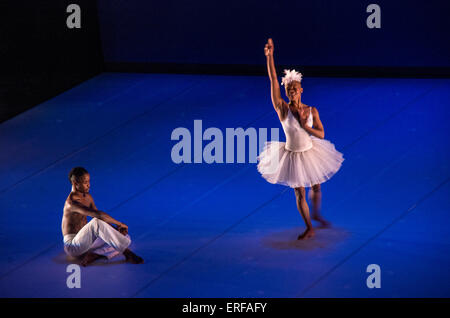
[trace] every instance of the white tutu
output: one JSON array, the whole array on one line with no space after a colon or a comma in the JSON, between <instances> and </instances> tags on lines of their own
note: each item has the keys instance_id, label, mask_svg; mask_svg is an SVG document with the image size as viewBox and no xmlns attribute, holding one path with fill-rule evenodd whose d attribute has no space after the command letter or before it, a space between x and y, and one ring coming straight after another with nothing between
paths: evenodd
<instances>
[{"instance_id":1,"label":"white tutu","mask_svg":"<svg viewBox=\"0 0 450 318\"><path fill-rule=\"evenodd\" d=\"M285 147L286 143L274 141L266 142L263 150L258 157L258 162L257 169L268 182L275 184L280 184L288 186L292 188L303 187L312 187L313 185L320 184L328 180L339 170L344 159L342 153L338 152L333 144L327 140L318 138L311 135L312 147L306 151L298 152L289 151Z\"/></svg>"}]
</instances>

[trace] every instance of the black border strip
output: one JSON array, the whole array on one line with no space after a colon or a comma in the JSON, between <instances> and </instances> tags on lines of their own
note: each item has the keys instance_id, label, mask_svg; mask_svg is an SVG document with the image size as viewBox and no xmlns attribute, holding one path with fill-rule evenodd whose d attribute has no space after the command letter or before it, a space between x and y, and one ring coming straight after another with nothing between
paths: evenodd
<instances>
[{"instance_id":1,"label":"black border strip","mask_svg":"<svg viewBox=\"0 0 450 318\"><path fill-rule=\"evenodd\" d=\"M197 317L227 317L234 314L242 315L246 313L252 315L273 317L275 313L284 317L300 317L308 313L323 314L329 311L335 316L342 313L347 317L352 313L357 317L374 316L375 314L386 315L387 311L392 314L392 309L399 310L403 316L409 313L417 315L417 309L422 307L430 314L430 309L438 313L442 309L448 308L449 298L399 298L395 299L383 298L332 298L316 299L266 298L207 298L121 299L110 298L96 299L77 298L69 299L23 299L1 299L0 304L5 310L12 309L16 314L22 310L28 314L32 310L46 310L46 312L59 312L63 314L75 309L81 315L90 311L106 316L121 317L129 317L133 313L137 313L141 317L157 317L156 313L162 313L166 317L172 314L176 317L190 316L193 314ZM209 305L216 306L214 313L208 312L186 312L182 309L192 308L196 305ZM259 305L259 311L228 311L236 305L244 304L241 310L250 306L255 308L256 303L264 304L264 312Z\"/></svg>"}]
</instances>

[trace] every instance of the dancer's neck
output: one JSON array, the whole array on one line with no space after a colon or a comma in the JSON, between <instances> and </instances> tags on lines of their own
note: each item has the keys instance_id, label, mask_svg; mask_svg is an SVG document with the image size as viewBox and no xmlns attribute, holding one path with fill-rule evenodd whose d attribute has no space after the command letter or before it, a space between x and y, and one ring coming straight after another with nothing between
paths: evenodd
<instances>
[{"instance_id":1,"label":"dancer's neck","mask_svg":"<svg viewBox=\"0 0 450 318\"><path fill-rule=\"evenodd\" d=\"M300 98L298 101L294 100L291 100L289 104L292 107L297 109L301 109L305 107L306 107L303 103L302 105Z\"/></svg>"},{"instance_id":2,"label":"dancer's neck","mask_svg":"<svg viewBox=\"0 0 450 318\"><path fill-rule=\"evenodd\" d=\"M72 185L72 188L71 193L81 196L86 197L86 193L79 191Z\"/></svg>"}]
</instances>

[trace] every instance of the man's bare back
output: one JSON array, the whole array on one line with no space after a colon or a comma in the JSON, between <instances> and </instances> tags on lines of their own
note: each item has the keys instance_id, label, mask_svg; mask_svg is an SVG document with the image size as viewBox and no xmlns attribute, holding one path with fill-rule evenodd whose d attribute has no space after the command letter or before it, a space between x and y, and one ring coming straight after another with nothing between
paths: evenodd
<instances>
[{"instance_id":1,"label":"man's bare back","mask_svg":"<svg viewBox=\"0 0 450 318\"><path fill-rule=\"evenodd\" d=\"M87 224L87 216L74 211L71 205L73 201L75 201L88 208L94 208L93 203L93 197L89 194L85 194L84 196L78 195L74 193L70 193L67 199L66 199L63 211L62 226L62 232L63 236L69 234L76 234L80 231L83 226Z\"/></svg>"}]
</instances>

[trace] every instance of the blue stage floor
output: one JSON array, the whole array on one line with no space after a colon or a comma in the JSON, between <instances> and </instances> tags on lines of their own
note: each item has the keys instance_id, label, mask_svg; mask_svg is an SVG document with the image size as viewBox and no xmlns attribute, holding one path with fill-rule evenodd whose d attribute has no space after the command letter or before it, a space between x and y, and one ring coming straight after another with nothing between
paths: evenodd
<instances>
[{"instance_id":1,"label":"blue stage floor","mask_svg":"<svg viewBox=\"0 0 450 318\"><path fill-rule=\"evenodd\" d=\"M282 128L270 102L270 88L268 77L248 77L104 73L0 125L0 297L450 297L450 148L450 79L304 78L302 101L319 109L326 136L346 157L341 170L323 186L323 215L333 223L333 228L317 230L315 239L301 242L295 240L305 228L296 207L294 191L284 186L268 184L259 174L254 163L236 164L174 164L171 159L171 132L178 127L193 128L194 119L203 119L203 128L272 127ZM142 265L126 264L120 256L109 262L101 261L81 270L81 289L69 289L66 285L68 261L63 251L61 221L63 204L71 188L66 175L73 166L84 166L91 174L91 192L98 207L129 226L133 250L147 261ZM366 266L377 263L381 268L381 289L369 289L366 285Z\"/></svg>"}]
</instances>

